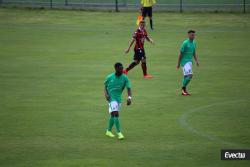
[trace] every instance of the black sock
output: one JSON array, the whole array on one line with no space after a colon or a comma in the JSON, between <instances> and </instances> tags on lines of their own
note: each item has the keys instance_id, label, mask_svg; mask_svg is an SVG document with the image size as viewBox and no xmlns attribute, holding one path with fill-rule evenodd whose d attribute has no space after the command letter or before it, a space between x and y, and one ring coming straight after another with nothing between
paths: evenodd
<instances>
[{"instance_id":1,"label":"black sock","mask_svg":"<svg viewBox=\"0 0 250 167\"><path fill-rule=\"evenodd\" d=\"M150 26L153 31L153 21L154 20L150 19Z\"/></svg>"},{"instance_id":2,"label":"black sock","mask_svg":"<svg viewBox=\"0 0 250 167\"><path fill-rule=\"evenodd\" d=\"M143 69L143 74L144 76L147 75L147 67L146 63L141 63L142 71Z\"/></svg>"},{"instance_id":3,"label":"black sock","mask_svg":"<svg viewBox=\"0 0 250 167\"><path fill-rule=\"evenodd\" d=\"M126 68L127 71L131 70L133 68L138 64L134 62L133 62L128 66L130 67Z\"/></svg>"}]
</instances>

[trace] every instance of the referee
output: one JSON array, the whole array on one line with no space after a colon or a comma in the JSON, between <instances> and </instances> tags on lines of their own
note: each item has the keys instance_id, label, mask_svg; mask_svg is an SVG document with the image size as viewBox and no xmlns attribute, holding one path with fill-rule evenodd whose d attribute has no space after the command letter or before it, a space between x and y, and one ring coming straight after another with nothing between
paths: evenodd
<instances>
[{"instance_id":1,"label":"referee","mask_svg":"<svg viewBox=\"0 0 250 167\"><path fill-rule=\"evenodd\" d=\"M146 16L148 16L150 20L150 24L151 30L153 30L153 26L152 15L152 7L156 2L156 0L141 0L142 10L142 15L144 20Z\"/></svg>"}]
</instances>

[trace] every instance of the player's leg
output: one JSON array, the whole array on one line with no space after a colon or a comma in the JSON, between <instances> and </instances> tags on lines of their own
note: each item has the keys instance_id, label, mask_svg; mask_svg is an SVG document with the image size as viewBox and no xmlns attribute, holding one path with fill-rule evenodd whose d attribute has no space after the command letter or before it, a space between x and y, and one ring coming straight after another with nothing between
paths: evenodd
<instances>
[{"instance_id":1,"label":"player's leg","mask_svg":"<svg viewBox=\"0 0 250 167\"><path fill-rule=\"evenodd\" d=\"M147 9L148 8L144 7L142 9L142 15L144 21L147 15Z\"/></svg>"},{"instance_id":2,"label":"player's leg","mask_svg":"<svg viewBox=\"0 0 250 167\"><path fill-rule=\"evenodd\" d=\"M120 125L119 114L120 106L122 105L117 102L117 104L118 108L116 110L118 111L114 111L111 113L114 118L114 122L116 129L118 137L118 139L124 139L124 136L121 132Z\"/></svg>"},{"instance_id":3,"label":"player's leg","mask_svg":"<svg viewBox=\"0 0 250 167\"><path fill-rule=\"evenodd\" d=\"M112 128L114 124L114 118L112 114L110 114L110 117L108 127L108 131L112 131Z\"/></svg>"},{"instance_id":4,"label":"player's leg","mask_svg":"<svg viewBox=\"0 0 250 167\"><path fill-rule=\"evenodd\" d=\"M153 29L153 21L152 17L149 17L150 21L150 25L152 31Z\"/></svg>"},{"instance_id":5,"label":"player's leg","mask_svg":"<svg viewBox=\"0 0 250 167\"><path fill-rule=\"evenodd\" d=\"M118 133L122 132L120 130L120 125L119 116L119 112L118 111L114 111L111 113L114 118L114 121L117 133Z\"/></svg>"},{"instance_id":6,"label":"player's leg","mask_svg":"<svg viewBox=\"0 0 250 167\"><path fill-rule=\"evenodd\" d=\"M149 17L151 30L153 30L153 24L152 11L152 7L150 7L148 11L148 15Z\"/></svg>"},{"instance_id":7,"label":"player's leg","mask_svg":"<svg viewBox=\"0 0 250 167\"><path fill-rule=\"evenodd\" d=\"M183 86L182 87L183 92L181 93L184 95L190 95L187 91L187 86L190 82L192 78L193 75L191 74L184 76L182 83Z\"/></svg>"},{"instance_id":8,"label":"player's leg","mask_svg":"<svg viewBox=\"0 0 250 167\"><path fill-rule=\"evenodd\" d=\"M187 91L187 86L190 82L192 78L193 74L192 73L192 62L189 62L185 64L183 68L183 73L184 75L182 83L182 95L190 95Z\"/></svg>"},{"instance_id":9,"label":"player's leg","mask_svg":"<svg viewBox=\"0 0 250 167\"><path fill-rule=\"evenodd\" d=\"M113 110L117 110L116 104L114 102L110 102L109 104L109 108L110 118L108 123L108 127L106 132L106 136L113 137L114 137L113 132L112 134L112 130L115 120L113 114L112 115Z\"/></svg>"},{"instance_id":10,"label":"player's leg","mask_svg":"<svg viewBox=\"0 0 250 167\"><path fill-rule=\"evenodd\" d=\"M135 67L135 66L139 64L139 60L136 60L136 59L125 69L128 71L129 71Z\"/></svg>"},{"instance_id":11,"label":"player's leg","mask_svg":"<svg viewBox=\"0 0 250 167\"><path fill-rule=\"evenodd\" d=\"M127 75L129 71L135 67L135 66L139 64L141 58L140 54L141 50L139 48L136 52L135 50L134 57L134 61L122 72Z\"/></svg>"},{"instance_id":12,"label":"player's leg","mask_svg":"<svg viewBox=\"0 0 250 167\"><path fill-rule=\"evenodd\" d=\"M109 104L109 109L110 117L108 125L108 129L107 130L111 132L112 130L112 128L114 124L114 117L112 115L112 107L110 102Z\"/></svg>"},{"instance_id":13,"label":"player's leg","mask_svg":"<svg viewBox=\"0 0 250 167\"><path fill-rule=\"evenodd\" d=\"M141 65L143 73L144 78L152 78L152 75L148 74L147 71L147 65L145 52L143 50L143 55L141 57Z\"/></svg>"},{"instance_id":14,"label":"player's leg","mask_svg":"<svg viewBox=\"0 0 250 167\"><path fill-rule=\"evenodd\" d=\"M108 128L106 132L106 135L110 137L114 137L113 133L112 132L112 128L114 124L114 118L111 114L110 116L109 123L108 124Z\"/></svg>"},{"instance_id":15,"label":"player's leg","mask_svg":"<svg viewBox=\"0 0 250 167\"><path fill-rule=\"evenodd\" d=\"M111 131L113 126L114 125L115 125L118 137L118 139L123 139L124 137L122 133L121 132L120 128L119 113L120 108L121 104L116 101L112 101L110 104L109 110L111 117L113 120L113 122L110 122L108 129L106 133L106 135L110 137L114 137L114 136Z\"/></svg>"},{"instance_id":16,"label":"player's leg","mask_svg":"<svg viewBox=\"0 0 250 167\"><path fill-rule=\"evenodd\" d=\"M129 71L135 67L135 66L139 64L139 61L137 60L135 60L122 72L127 75Z\"/></svg>"},{"instance_id":17,"label":"player's leg","mask_svg":"<svg viewBox=\"0 0 250 167\"><path fill-rule=\"evenodd\" d=\"M141 65L143 73L143 76L146 76L147 74L147 68L146 59L142 59L141 61Z\"/></svg>"}]
</instances>

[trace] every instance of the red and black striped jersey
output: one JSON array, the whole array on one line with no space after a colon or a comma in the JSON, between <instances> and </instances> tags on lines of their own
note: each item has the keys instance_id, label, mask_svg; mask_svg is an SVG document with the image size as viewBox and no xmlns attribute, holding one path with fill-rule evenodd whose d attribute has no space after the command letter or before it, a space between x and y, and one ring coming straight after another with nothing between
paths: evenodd
<instances>
[{"instance_id":1,"label":"red and black striped jersey","mask_svg":"<svg viewBox=\"0 0 250 167\"><path fill-rule=\"evenodd\" d=\"M148 39L147 31L144 29L142 30L139 28L134 32L133 37L135 39L136 43L134 49L135 52L137 49L141 49L144 50L144 42L147 37Z\"/></svg>"}]
</instances>

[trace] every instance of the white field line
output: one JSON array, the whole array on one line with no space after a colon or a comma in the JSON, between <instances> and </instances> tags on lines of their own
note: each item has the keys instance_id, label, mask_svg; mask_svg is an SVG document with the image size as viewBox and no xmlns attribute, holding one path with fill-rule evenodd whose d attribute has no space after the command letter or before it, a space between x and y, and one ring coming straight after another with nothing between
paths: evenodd
<instances>
[{"instance_id":1,"label":"white field line","mask_svg":"<svg viewBox=\"0 0 250 167\"><path fill-rule=\"evenodd\" d=\"M207 105L195 108L188 111L181 115L178 119L179 124L184 128L190 132L196 135L211 141L214 141L219 143L228 145L238 147L244 148L247 146L244 146L238 143L229 142L221 138L214 136L209 135L202 131L200 131L191 126L187 121L188 117L193 114L195 113L202 112L207 112L203 110L213 107L226 104L234 103L242 101L249 101L245 99L246 100L237 100L229 101L214 103Z\"/></svg>"}]
</instances>

